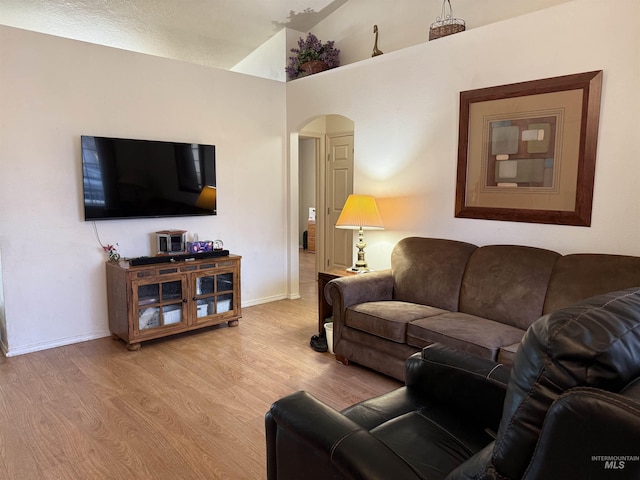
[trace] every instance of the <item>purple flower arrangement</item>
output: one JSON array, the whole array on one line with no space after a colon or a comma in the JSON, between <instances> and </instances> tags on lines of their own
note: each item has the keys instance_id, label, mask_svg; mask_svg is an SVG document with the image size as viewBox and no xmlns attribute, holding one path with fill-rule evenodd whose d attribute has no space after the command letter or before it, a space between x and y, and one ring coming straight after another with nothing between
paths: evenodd
<instances>
[{"instance_id":1,"label":"purple flower arrangement","mask_svg":"<svg viewBox=\"0 0 640 480\"><path fill-rule=\"evenodd\" d=\"M303 72L301 65L310 61L319 60L327 64L328 68L334 68L339 66L339 56L340 50L335 48L335 41L328 41L324 44L314 35L310 32L304 40L301 36L298 41L298 48L292 48L290 51L296 55L289 57L289 65L284 69L290 79L295 79Z\"/></svg>"}]
</instances>

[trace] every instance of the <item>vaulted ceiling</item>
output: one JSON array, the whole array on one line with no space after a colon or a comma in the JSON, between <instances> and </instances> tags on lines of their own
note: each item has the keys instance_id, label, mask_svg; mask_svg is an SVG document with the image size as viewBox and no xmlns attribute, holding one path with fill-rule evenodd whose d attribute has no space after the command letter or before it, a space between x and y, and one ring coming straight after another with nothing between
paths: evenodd
<instances>
[{"instance_id":1,"label":"vaulted ceiling","mask_svg":"<svg viewBox=\"0 0 640 480\"><path fill-rule=\"evenodd\" d=\"M0 0L0 23L6 25L98 44L172 58L177 58L228 70L284 27L306 32L349 0ZM190 52L190 58L184 58L184 51Z\"/></svg>"}]
</instances>

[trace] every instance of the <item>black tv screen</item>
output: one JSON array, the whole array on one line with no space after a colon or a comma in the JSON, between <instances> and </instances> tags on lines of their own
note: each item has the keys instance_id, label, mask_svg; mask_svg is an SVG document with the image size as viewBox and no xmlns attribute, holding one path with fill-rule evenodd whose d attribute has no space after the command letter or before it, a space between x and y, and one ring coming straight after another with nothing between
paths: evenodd
<instances>
[{"instance_id":1,"label":"black tv screen","mask_svg":"<svg viewBox=\"0 0 640 480\"><path fill-rule=\"evenodd\" d=\"M81 140L85 220L119 219L205 215L215 215L217 211L215 145L210 145L88 136L82 135Z\"/></svg>"}]
</instances>

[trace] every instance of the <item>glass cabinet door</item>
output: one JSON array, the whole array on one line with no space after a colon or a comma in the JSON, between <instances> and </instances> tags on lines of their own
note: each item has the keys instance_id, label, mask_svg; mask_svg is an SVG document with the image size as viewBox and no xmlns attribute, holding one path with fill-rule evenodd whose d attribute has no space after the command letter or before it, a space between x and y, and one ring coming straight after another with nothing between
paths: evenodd
<instances>
[{"instance_id":1,"label":"glass cabinet door","mask_svg":"<svg viewBox=\"0 0 640 480\"><path fill-rule=\"evenodd\" d=\"M212 274L198 274L195 278L195 289L196 321L210 316L232 311L234 310L233 298L234 273L230 272L218 273Z\"/></svg>"},{"instance_id":2,"label":"glass cabinet door","mask_svg":"<svg viewBox=\"0 0 640 480\"><path fill-rule=\"evenodd\" d=\"M218 294L216 298L216 313L222 313L234 310L233 309L233 284L234 282L233 273L225 273L217 276L216 283L216 289Z\"/></svg>"},{"instance_id":3,"label":"glass cabinet door","mask_svg":"<svg viewBox=\"0 0 640 480\"><path fill-rule=\"evenodd\" d=\"M151 282L147 283L143 280L133 282L133 299L137 314L137 322L134 322L134 329L141 334L152 329L185 323L186 319L183 300L186 286L184 276L174 276L158 282Z\"/></svg>"}]
</instances>

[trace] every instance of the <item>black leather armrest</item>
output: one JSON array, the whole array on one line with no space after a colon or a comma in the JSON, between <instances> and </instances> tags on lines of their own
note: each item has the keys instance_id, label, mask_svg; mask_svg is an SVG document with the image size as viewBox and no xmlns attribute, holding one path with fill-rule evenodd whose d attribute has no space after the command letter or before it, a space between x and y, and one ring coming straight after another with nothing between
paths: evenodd
<instances>
[{"instance_id":1,"label":"black leather armrest","mask_svg":"<svg viewBox=\"0 0 640 480\"><path fill-rule=\"evenodd\" d=\"M611 479L630 480L640 478L640 403L625 396L593 388L575 388L562 395L554 402L546 415L541 434L529 467L524 477L527 480L539 480L552 478Z\"/></svg>"},{"instance_id":2,"label":"black leather armrest","mask_svg":"<svg viewBox=\"0 0 640 480\"><path fill-rule=\"evenodd\" d=\"M267 439L267 470L268 480L299 478L307 480L344 479L382 480L391 478L399 480L409 479L416 480L420 477L401 459L390 449L367 431L335 410L305 392L297 392L281 399L274 403L265 418Z\"/></svg>"},{"instance_id":3,"label":"black leather armrest","mask_svg":"<svg viewBox=\"0 0 640 480\"><path fill-rule=\"evenodd\" d=\"M406 364L406 382L407 388L416 390L442 404L449 405L460 410L462 414L481 419L491 431L490 433L495 436L501 418L509 375L509 368L490 360L480 358L451 348L436 342L410 357Z\"/></svg>"}]
</instances>

